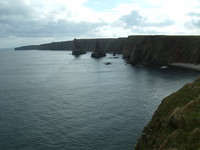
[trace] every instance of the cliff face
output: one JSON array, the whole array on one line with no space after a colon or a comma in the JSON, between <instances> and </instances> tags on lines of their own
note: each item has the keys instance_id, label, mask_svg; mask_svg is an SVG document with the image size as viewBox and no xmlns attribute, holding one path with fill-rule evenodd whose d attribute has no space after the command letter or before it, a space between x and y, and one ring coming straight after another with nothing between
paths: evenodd
<instances>
[{"instance_id":1,"label":"cliff face","mask_svg":"<svg viewBox=\"0 0 200 150\"><path fill-rule=\"evenodd\" d=\"M124 38L112 39L113 38L105 39L77 39L78 43L80 43L80 47L85 51L94 51L96 44L96 40L98 40L101 48L106 52L117 53L122 53L124 57L132 64L136 65L138 64L147 65L151 64L162 65L179 62L186 63L200 64L200 36L147 36L129 36L128 38ZM15 50L23 49L23 50L27 49L50 50L74 50L73 41L66 41L64 42L56 42L32 46L28 46L17 48Z\"/></svg>"},{"instance_id":2,"label":"cliff face","mask_svg":"<svg viewBox=\"0 0 200 150\"><path fill-rule=\"evenodd\" d=\"M195 64L200 63L200 37L198 36L129 36L127 40L124 47L123 52L124 57L128 59L132 64L141 64L145 65L152 64L167 64L176 62L191 63Z\"/></svg>"},{"instance_id":3,"label":"cliff face","mask_svg":"<svg viewBox=\"0 0 200 150\"><path fill-rule=\"evenodd\" d=\"M120 38L118 39L110 38L108 39L77 39L77 41L80 45L81 49L82 49L85 51L92 51L95 49L96 45L96 40L98 40L101 47L104 51L114 53L122 53L123 48L126 40L126 38ZM31 46L26 46L15 48L15 50L26 50L30 49L45 50L74 50L74 46L73 41L66 41L62 42L56 42L44 44L39 45L35 45L35 47Z\"/></svg>"},{"instance_id":4,"label":"cliff face","mask_svg":"<svg viewBox=\"0 0 200 150\"><path fill-rule=\"evenodd\" d=\"M72 50L74 46L73 43L73 41L66 41L62 42L55 42L44 44L42 44L38 46L38 50Z\"/></svg>"},{"instance_id":5,"label":"cliff face","mask_svg":"<svg viewBox=\"0 0 200 150\"><path fill-rule=\"evenodd\" d=\"M164 99L157 110L153 116L151 121L149 123L144 129L140 139L139 139L135 149L138 150L200 150L200 77L197 80L192 83L186 85L178 91Z\"/></svg>"},{"instance_id":6,"label":"cliff face","mask_svg":"<svg viewBox=\"0 0 200 150\"><path fill-rule=\"evenodd\" d=\"M38 45L27 45L29 46L24 46L16 48L14 49L17 50L37 50L38 49Z\"/></svg>"}]
</instances>

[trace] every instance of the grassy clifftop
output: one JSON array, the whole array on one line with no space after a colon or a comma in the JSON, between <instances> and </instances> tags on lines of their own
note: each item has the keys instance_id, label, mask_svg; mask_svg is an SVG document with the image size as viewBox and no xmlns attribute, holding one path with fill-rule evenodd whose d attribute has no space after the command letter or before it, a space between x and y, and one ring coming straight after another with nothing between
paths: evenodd
<instances>
[{"instance_id":1,"label":"grassy clifftop","mask_svg":"<svg viewBox=\"0 0 200 150\"><path fill-rule=\"evenodd\" d=\"M149 123L144 129L142 134L136 146L135 150L200 150L200 78L192 83L187 84L182 88L173 94L164 99L155 113L152 119Z\"/></svg>"}]
</instances>

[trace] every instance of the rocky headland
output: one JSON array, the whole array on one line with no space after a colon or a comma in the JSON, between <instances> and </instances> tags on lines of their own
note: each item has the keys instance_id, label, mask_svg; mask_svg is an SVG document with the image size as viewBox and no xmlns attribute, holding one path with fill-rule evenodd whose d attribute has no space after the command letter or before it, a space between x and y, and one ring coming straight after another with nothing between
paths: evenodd
<instances>
[{"instance_id":1,"label":"rocky headland","mask_svg":"<svg viewBox=\"0 0 200 150\"><path fill-rule=\"evenodd\" d=\"M123 51L123 55L131 64L138 65L165 65L178 62L180 63L184 63L199 64L200 62L200 36L129 36L127 40L126 41Z\"/></svg>"},{"instance_id":2,"label":"rocky headland","mask_svg":"<svg viewBox=\"0 0 200 150\"><path fill-rule=\"evenodd\" d=\"M156 111L148 125L144 129L140 138L134 150L200 150L200 78L199 78L192 83L187 84L182 88L176 92L164 99Z\"/></svg>"}]
</instances>

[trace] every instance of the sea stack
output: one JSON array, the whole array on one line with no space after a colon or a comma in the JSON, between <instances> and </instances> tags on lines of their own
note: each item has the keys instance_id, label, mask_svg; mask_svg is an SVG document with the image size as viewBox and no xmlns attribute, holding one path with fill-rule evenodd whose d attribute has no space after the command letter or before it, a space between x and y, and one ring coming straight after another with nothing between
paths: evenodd
<instances>
[{"instance_id":1,"label":"sea stack","mask_svg":"<svg viewBox=\"0 0 200 150\"><path fill-rule=\"evenodd\" d=\"M77 39L76 38L73 40L74 48L72 52L72 55L78 56L82 54L85 54L86 52L86 51L82 49Z\"/></svg>"},{"instance_id":2,"label":"sea stack","mask_svg":"<svg viewBox=\"0 0 200 150\"><path fill-rule=\"evenodd\" d=\"M100 45L98 40L97 39L95 48L92 54L91 55L92 58L99 58L107 56L106 55L105 51L100 48Z\"/></svg>"}]
</instances>

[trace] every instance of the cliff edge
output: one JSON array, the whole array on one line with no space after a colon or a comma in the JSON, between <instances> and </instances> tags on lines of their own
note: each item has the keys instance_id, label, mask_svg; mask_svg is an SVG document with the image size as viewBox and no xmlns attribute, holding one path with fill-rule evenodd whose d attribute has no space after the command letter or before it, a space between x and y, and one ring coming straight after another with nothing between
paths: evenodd
<instances>
[{"instance_id":1,"label":"cliff edge","mask_svg":"<svg viewBox=\"0 0 200 150\"><path fill-rule=\"evenodd\" d=\"M178 63L176 62L186 63L199 64L200 62L200 36L174 36L152 35L149 35L145 36L129 36L125 43L125 45L123 51L123 55L131 64L136 65L150 65L148 64L164 65L172 63Z\"/></svg>"},{"instance_id":2,"label":"cliff edge","mask_svg":"<svg viewBox=\"0 0 200 150\"><path fill-rule=\"evenodd\" d=\"M104 38L100 39L76 39L76 43L77 41L79 44L79 49L81 48L82 50L86 52L91 51L91 52L95 50L96 46L96 41L98 40L101 47L105 52L118 54L120 53L121 55L126 39L128 38ZM43 44L37 45L24 46L15 48L15 50L52 50L68 50L72 51L77 49L76 48L74 45L74 41L65 41L61 42L55 42Z\"/></svg>"},{"instance_id":3,"label":"cliff edge","mask_svg":"<svg viewBox=\"0 0 200 150\"><path fill-rule=\"evenodd\" d=\"M111 53L115 54L118 53L123 54L123 57L127 59L130 64L137 65L167 65L173 63L183 63L196 64L200 64L200 36L175 36L153 35L134 35L127 38L115 38L93 39L77 39L77 41L80 45L80 48L85 51L94 51L96 47L96 40L98 40L102 50L107 53ZM17 50L33 49L44 50L74 50L73 41L66 41L62 42L56 42L38 45L34 45L15 48Z\"/></svg>"},{"instance_id":4,"label":"cliff edge","mask_svg":"<svg viewBox=\"0 0 200 150\"><path fill-rule=\"evenodd\" d=\"M148 125L144 129L142 134L136 145L135 150L200 150L200 76L197 80L192 83L187 84L179 90L166 98L162 102L156 111Z\"/></svg>"}]
</instances>

